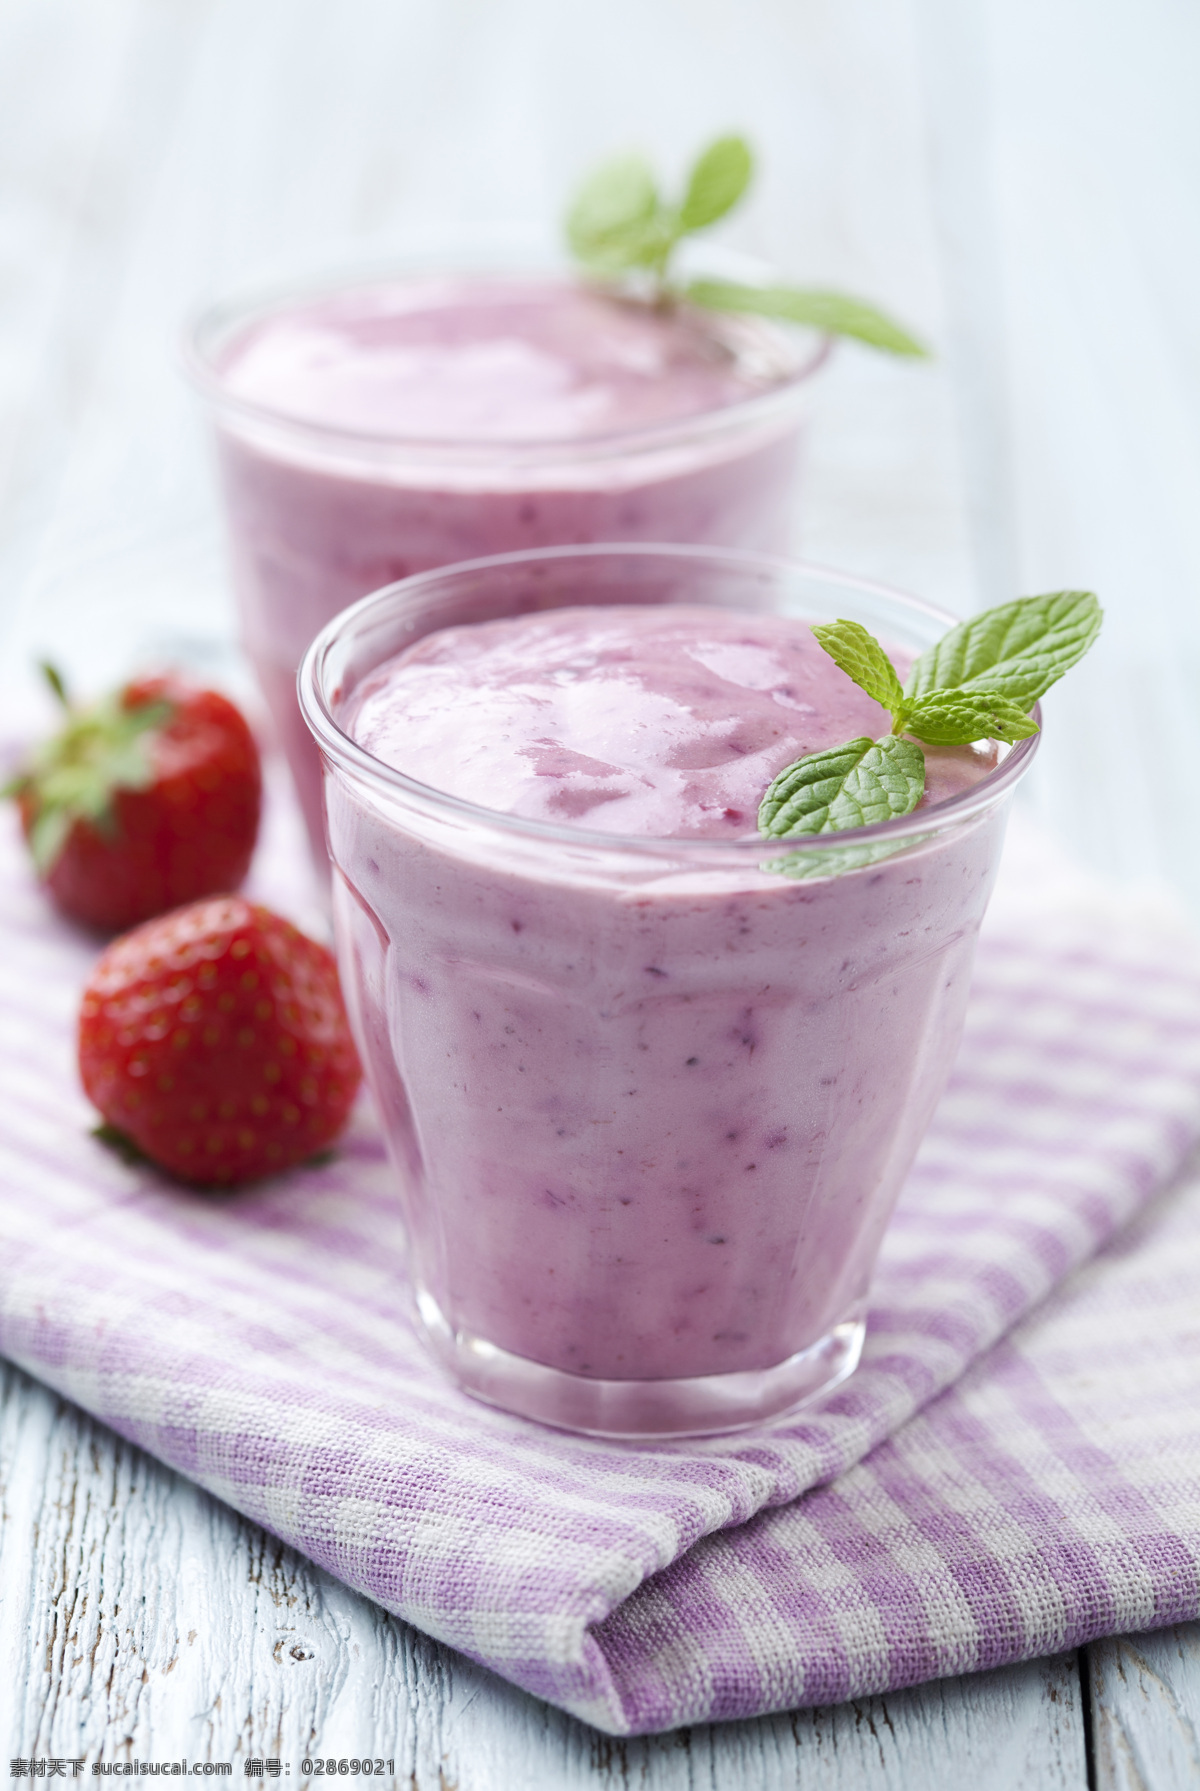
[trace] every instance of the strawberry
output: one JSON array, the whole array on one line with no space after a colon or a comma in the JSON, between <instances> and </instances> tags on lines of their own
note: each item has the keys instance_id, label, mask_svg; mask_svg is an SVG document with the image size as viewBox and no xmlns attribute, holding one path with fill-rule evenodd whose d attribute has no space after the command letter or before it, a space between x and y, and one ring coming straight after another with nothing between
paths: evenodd
<instances>
[{"instance_id":1,"label":"strawberry","mask_svg":"<svg viewBox=\"0 0 1200 1791\"><path fill-rule=\"evenodd\" d=\"M280 917L237 896L220 896L193 904L149 922L111 943L99 958L83 993L79 1026L79 1065L84 1088L108 1124L145 1156L183 1181L219 1188L292 1167L326 1148L343 1128L362 1078L331 953Z\"/></svg>"},{"instance_id":2,"label":"strawberry","mask_svg":"<svg viewBox=\"0 0 1200 1791\"><path fill-rule=\"evenodd\" d=\"M191 686L175 676L144 678L86 709L71 706L55 671L45 670L66 711L65 724L6 789L19 802L22 824L39 876L62 911L100 930L114 932L201 896L235 888L246 874L256 837L261 801L261 771L255 742L241 713L220 693Z\"/></svg>"}]
</instances>

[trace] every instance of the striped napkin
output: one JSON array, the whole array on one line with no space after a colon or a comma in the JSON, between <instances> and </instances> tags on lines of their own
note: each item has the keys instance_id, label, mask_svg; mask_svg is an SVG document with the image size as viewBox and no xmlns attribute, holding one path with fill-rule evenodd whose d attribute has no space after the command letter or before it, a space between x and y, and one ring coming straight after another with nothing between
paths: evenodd
<instances>
[{"instance_id":1,"label":"striped napkin","mask_svg":"<svg viewBox=\"0 0 1200 1791\"><path fill-rule=\"evenodd\" d=\"M412 1331L404 1293L404 1247L383 1148L366 1104L332 1163L226 1197L199 1196L124 1165L95 1143L73 1068L73 1014L95 946L50 915L26 871L9 818L0 848L0 1351L392 1611L528 1689L615 1734L829 1701L1055 1650L1100 1633L1179 1620L1200 1613L1200 1335L1194 1293L1200 1268L1200 1188L1185 1180L1163 1197L1200 1134L1200 959L1104 911L1033 912L984 939L961 1060L895 1218L876 1281L864 1365L847 1385L798 1417L738 1438L627 1447L557 1434L475 1404L446 1383ZM294 816L277 800L256 893L294 912L303 850Z\"/></svg>"}]
</instances>

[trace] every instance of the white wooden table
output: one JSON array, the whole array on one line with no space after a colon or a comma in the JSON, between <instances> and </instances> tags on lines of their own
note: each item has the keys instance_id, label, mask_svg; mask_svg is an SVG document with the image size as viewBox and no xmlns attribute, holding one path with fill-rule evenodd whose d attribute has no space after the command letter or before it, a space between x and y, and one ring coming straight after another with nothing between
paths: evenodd
<instances>
[{"instance_id":1,"label":"white wooden table","mask_svg":"<svg viewBox=\"0 0 1200 1791\"><path fill-rule=\"evenodd\" d=\"M1177 0L547 0L0 0L0 696L7 717L32 707L29 660L48 651L85 687L162 656L238 677L204 442L171 362L179 319L207 294L267 272L403 252L414 236L442 227L547 227L573 174L616 143L642 142L675 171L708 132L747 127L764 152L760 191L731 238L803 278L846 285L890 306L939 346L933 368L899 367L857 351L839 355L820 402L804 503L803 544L812 557L914 588L960 612L1026 590L1091 582L1110 607L1106 644L1057 698L1033 798L1043 817L1094 867L1161 887L1200 912L1200 830L1188 823L1200 649L1200 266L1192 203L1200 177L1200 14ZM541 1787L750 1788L1124 1787L1163 1791L1200 1783L1200 1626L1099 1644L1074 1655L835 1708L618 1743L548 1709L387 1616L16 1371L0 1367L0 1778L12 1759L233 1760L276 1758L294 1780L306 1755L385 1758L412 1791L541 1791Z\"/></svg>"}]
</instances>

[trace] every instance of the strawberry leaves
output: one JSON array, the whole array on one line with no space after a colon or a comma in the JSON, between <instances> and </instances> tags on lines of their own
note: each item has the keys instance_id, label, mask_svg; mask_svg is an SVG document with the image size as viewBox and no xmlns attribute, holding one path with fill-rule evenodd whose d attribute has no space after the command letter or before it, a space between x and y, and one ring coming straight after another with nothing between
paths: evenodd
<instances>
[{"instance_id":1,"label":"strawberry leaves","mask_svg":"<svg viewBox=\"0 0 1200 1791\"><path fill-rule=\"evenodd\" d=\"M51 873L77 820L88 821L102 833L111 833L115 825L113 801L117 791L149 788L154 776L149 736L169 720L174 706L161 699L126 708L118 695L111 695L84 709L72 706L61 677L53 666L43 665L43 674L64 711L65 721L59 733L39 748L28 765L0 793L21 802L30 809L29 845L36 869L44 879Z\"/></svg>"}]
</instances>

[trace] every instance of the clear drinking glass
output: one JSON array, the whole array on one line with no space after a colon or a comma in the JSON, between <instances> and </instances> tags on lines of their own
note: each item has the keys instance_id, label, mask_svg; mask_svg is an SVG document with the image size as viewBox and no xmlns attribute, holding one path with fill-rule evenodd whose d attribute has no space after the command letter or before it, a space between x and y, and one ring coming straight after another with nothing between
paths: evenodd
<instances>
[{"instance_id":1,"label":"clear drinking glass","mask_svg":"<svg viewBox=\"0 0 1200 1791\"><path fill-rule=\"evenodd\" d=\"M348 1003L401 1185L418 1313L436 1353L466 1389L487 1401L557 1426L613 1437L713 1433L745 1427L792 1407L852 1373L861 1350L866 1293L883 1230L948 1073L961 1033L975 940L996 870L1010 798L1037 745L1023 740L972 790L933 808L864 831L786 842L626 838L500 814L422 785L371 757L339 725L365 676L426 633L447 626L574 604L700 604L821 619L855 617L892 646L918 651L939 637L953 618L881 587L796 564L702 549L621 545L498 557L413 577L357 603L320 633L301 667L300 704L322 754L338 948Z\"/></svg>"},{"instance_id":2,"label":"clear drinking glass","mask_svg":"<svg viewBox=\"0 0 1200 1791\"><path fill-rule=\"evenodd\" d=\"M794 338L762 319L712 319L711 331L761 384L751 398L648 426L555 439L450 439L406 433L402 416L386 431L367 433L246 401L230 388L230 357L251 332L323 304L377 311L386 320L389 305L411 304L413 293L489 291L536 292L547 285L547 274L457 274L438 280L425 273L290 288L208 310L189 337L185 361L214 425L243 640L290 763L318 858L322 858L319 762L295 702L295 676L301 657L318 630L348 604L394 579L479 555L605 540L675 540L778 553L788 550L801 432L813 375L829 353L828 341Z\"/></svg>"}]
</instances>

